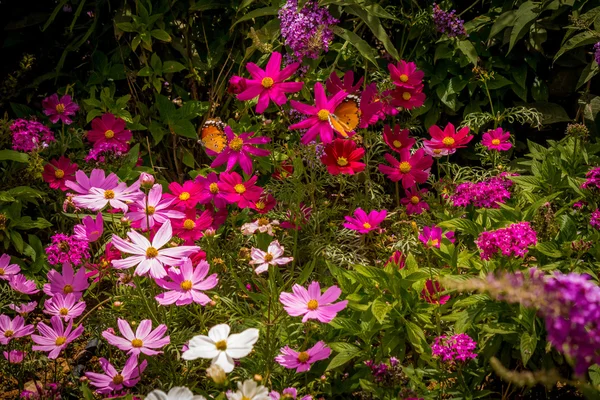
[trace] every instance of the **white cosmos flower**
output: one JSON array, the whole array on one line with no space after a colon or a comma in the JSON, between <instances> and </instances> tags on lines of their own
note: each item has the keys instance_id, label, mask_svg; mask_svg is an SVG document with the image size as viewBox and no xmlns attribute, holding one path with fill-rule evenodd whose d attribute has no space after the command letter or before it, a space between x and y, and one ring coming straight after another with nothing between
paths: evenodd
<instances>
[{"instance_id":1,"label":"white cosmos flower","mask_svg":"<svg viewBox=\"0 0 600 400\"><path fill-rule=\"evenodd\" d=\"M255 381L251 380L246 380L243 384L238 381L238 391L234 393L228 393L227 396L228 400L270 400L267 388L263 386L259 386Z\"/></svg>"},{"instance_id":2,"label":"white cosmos flower","mask_svg":"<svg viewBox=\"0 0 600 400\"><path fill-rule=\"evenodd\" d=\"M199 358L212 359L212 364L217 364L227 373L231 372L234 367L234 358L237 359L247 356L252 350L254 345L258 339L259 335L258 329L252 328L246 330L240 333L230 335L230 327L226 324L220 324L209 329L208 336L202 335L198 335L192 338L189 342L189 349L182 354L182 358L186 360L193 360Z\"/></svg>"},{"instance_id":3,"label":"white cosmos flower","mask_svg":"<svg viewBox=\"0 0 600 400\"><path fill-rule=\"evenodd\" d=\"M147 400L206 400L205 396L198 395L194 395L192 391L185 387L173 387L168 393L168 394L160 390L155 390L149 393L145 398Z\"/></svg>"},{"instance_id":4,"label":"white cosmos flower","mask_svg":"<svg viewBox=\"0 0 600 400\"><path fill-rule=\"evenodd\" d=\"M282 265L288 264L289 262L293 261L293 257L281 257L284 253L284 249L276 239L268 245L267 253L257 248L251 248L251 259L250 264L258 265L254 271L258 274L267 271L269 266Z\"/></svg>"}]
</instances>

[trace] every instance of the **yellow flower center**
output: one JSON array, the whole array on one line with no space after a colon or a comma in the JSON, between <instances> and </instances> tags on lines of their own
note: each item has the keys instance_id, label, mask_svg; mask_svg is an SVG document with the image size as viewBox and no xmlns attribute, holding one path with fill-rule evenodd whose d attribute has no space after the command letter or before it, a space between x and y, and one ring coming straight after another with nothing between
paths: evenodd
<instances>
[{"instance_id":1,"label":"yellow flower center","mask_svg":"<svg viewBox=\"0 0 600 400\"><path fill-rule=\"evenodd\" d=\"M442 150L440 149L435 149L434 148L433 153L437 155L437 154L441 154Z\"/></svg>"},{"instance_id":2,"label":"yellow flower center","mask_svg":"<svg viewBox=\"0 0 600 400\"><path fill-rule=\"evenodd\" d=\"M215 345L217 349L217 350L221 351L225 351L227 348L227 341L225 340L221 340L217 342L216 341Z\"/></svg>"},{"instance_id":3,"label":"yellow flower center","mask_svg":"<svg viewBox=\"0 0 600 400\"><path fill-rule=\"evenodd\" d=\"M403 92L402 94L402 98L406 101L410 100L412 96L411 95L409 92Z\"/></svg>"},{"instance_id":4,"label":"yellow flower center","mask_svg":"<svg viewBox=\"0 0 600 400\"><path fill-rule=\"evenodd\" d=\"M106 190L104 193L104 198L110 200L110 199L114 199L115 195L114 191L112 190Z\"/></svg>"},{"instance_id":5,"label":"yellow flower center","mask_svg":"<svg viewBox=\"0 0 600 400\"><path fill-rule=\"evenodd\" d=\"M259 200L259 201L255 203L255 205L256 209L261 210L265 208L266 206L266 204L261 200Z\"/></svg>"},{"instance_id":6,"label":"yellow flower center","mask_svg":"<svg viewBox=\"0 0 600 400\"><path fill-rule=\"evenodd\" d=\"M267 262L268 262L272 261L274 257L273 256L272 254L267 252L264 257L264 261Z\"/></svg>"},{"instance_id":7,"label":"yellow flower center","mask_svg":"<svg viewBox=\"0 0 600 400\"><path fill-rule=\"evenodd\" d=\"M143 341L137 338L136 338L131 341L131 345L135 348L139 348L143 347Z\"/></svg>"},{"instance_id":8,"label":"yellow flower center","mask_svg":"<svg viewBox=\"0 0 600 400\"><path fill-rule=\"evenodd\" d=\"M60 114L64 113L65 109L65 105L61 103L60 103L55 106L55 108L56 112Z\"/></svg>"},{"instance_id":9,"label":"yellow flower center","mask_svg":"<svg viewBox=\"0 0 600 400\"><path fill-rule=\"evenodd\" d=\"M179 200L185 201L189 199L190 197L190 193L188 192L183 192L178 196Z\"/></svg>"},{"instance_id":10,"label":"yellow flower center","mask_svg":"<svg viewBox=\"0 0 600 400\"><path fill-rule=\"evenodd\" d=\"M105 131L104 135L106 139L111 139L115 136L115 132L114 131L109 129Z\"/></svg>"},{"instance_id":11,"label":"yellow flower center","mask_svg":"<svg viewBox=\"0 0 600 400\"><path fill-rule=\"evenodd\" d=\"M430 239L428 242L429 246L433 246L437 247L438 243L439 245L439 240L437 239Z\"/></svg>"},{"instance_id":12,"label":"yellow flower center","mask_svg":"<svg viewBox=\"0 0 600 400\"><path fill-rule=\"evenodd\" d=\"M443 144L449 147L453 145L455 143L455 139L451 137L447 136L442 140Z\"/></svg>"},{"instance_id":13,"label":"yellow flower center","mask_svg":"<svg viewBox=\"0 0 600 400\"><path fill-rule=\"evenodd\" d=\"M241 400L252 400L252 399L244 395L243 394Z\"/></svg>"},{"instance_id":14,"label":"yellow flower center","mask_svg":"<svg viewBox=\"0 0 600 400\"><path fill-rule=\"evenodd\" d=\"M270 221L269 220L268 218L262 217L264 218L260 218L257 220L258 226L264 226L268 225Z\"/></svg>"},{"instance_id":15,"label":"yellow flower center","mask_svg":"<svg viewBox=\"0 0 600 400\"><path fill-rule=\"evenodd\" d=\"M393 143L392 143L394 147L399 148L403 145L402 144L399 140L394 140Z\"/></svg>"},{"instance_id":16,"label":"yellow flower center","mask_svg":"<svg viewBox=\"0 0 600 400\"><path fill-rule=\"evenodd\" d=\"M219 189L217 183L211 183L209 186L209 190L211 194L215 194L219 193Z\"/></svg>"},{"instance_id":17,"label":"yellow flower center","mask_svg":"<svg viewBox=\"0 0 600 400\"><path fill-rule=\"evenodd\" d=\"M112 380L113 384L122 384L124 380L124 377L122 375L118 374L114 376Z\"/></svg>"},{"instance_id":18,"label":"yellow flower center","mask_svg":"<svg viewBox=\"0 0 600 400\"><path fill-rule=\"evenodd\" d=\"M405 161L404 161L399 164L399 170L403 173L407 173L411 171L412 167L409 162Z\"/></svg>"},{"instance_id":19,"label":"yellow flower center","mask_svg":"<svg viewBox=\"0 0 600 400\"><path fill-rule=\"evenodd\" d=\"M188 280L184 280L180 285L181 289L187 291L191 290L193 285L192 286L192 282Z\"/></svg>"},{"instance_id":20,"label":"yellow flower center","mask_svg":"<svg viewBox=\"0 0 600 400\"><path fill-rule=\"evenodd\" d=\"M363 225L364 228L367 229L371 229L372 227L370 223L366 222Z\"/></svg>"},{"instance_id":21,"label":"yellow flower center","mask_svg":"<svg viewBox=\"0 0 600 400\"><path fill-rule=\"evenodd\" d=\"M5 274L5 270L2 268L0 268L0 275L4 275Z\"/></svg>"},{"instance_id":22,"label":"yellow flower center","mask_svg":"<svg viewBox=\"0 0 600 400\"><path fill-rule=\"evenodd\" d=\"M348 165L348 160L344 157L338 157L337 162L338 165L340 166L344 166Z\"/></svg>"},{"instance_id":23,"label":"yellow flower center","mask_svg":"<svg viewBox=\"0 0 600 400\"><path fill-rule=\"evenodd\" d=\"M235 192L239 194L242 194L246 192L246 187L242 184L236 184L234 187Z\"/></svg>"},{"instance_id":24,"label":"yellow flower center","mask_svg":"<svg viewBox=\"0 0 600 400\"><path fill-rule=\"evenodd\" d=\"M67 338L63 336L58 336L55 341L55 345L59 346L64 344L66 342Z\"/></svg>"},{"instance_id":25,"label":"yellow flower center","mask_svg":"<svg viewBox=\"0 0 600 400\"><path fill-rule=\"evenodd\" d=\"M412 204L416 204L415 205L419 203L420 202L420 198L417 196L412 196L410 200Z\"/></svg>"},{"instance_id":26,"label":"yellow flower center","mask_svg":"<svg viewBox=\"0 0 600 400\"><path fill-rule=\"evenodd\" d=\"M14 332L13 330L6 330L4 334L5 337L8 338L13 336Z\"/></svg>"},{"instance_id":27,"label":"yellow flower center","mask_svg":"<svg viewBox=\"0 0 600 400\"><path fill-rule=\"evenodd\" d=\"M66 294L72 293L73 291L73 286L68 284L64 286L63 291Z\"/></svg>"},{"instance_id":28,"label":"yellow flower center","mask_svg":"<svg viewBox=\"0 0 600 400\"><path fill-rule=\"evenodd\" d=\"M274 82L274 80L273 79L269 77L266 77L262 79L261 84L263 87L263 88L267 89L273 86Z\"/></svg>"},{"instance_id":29,"label":"yellow flower center","mask_svg":"<svg viewBox=\"0 0 600 400\"><path fill-rule=\"evenodd\" d=\"M500 144L500 140L498 139L494 139L490 142L494 145L498 145Z\"/></svg>"},{"instance_id":30,"label":"yellow flower center","mask_svg":"<svg viewBox=\"0 0 600 400\"><path fill-rule=\"evenodd\" d=\"M300 352L298 355L298 361L302 363L307 362L310 357L308 353L306 352Z\"/></svg>"},{"instance_id":31,"label":"yellow flower center","mask_svg":"<svg viewBox=\"0 0 600 400\"><path fill-rule=\"evenodd\" d=\"M154 214L156 210L154 206L148 206L146 209L146 214L148 215L152 215Z\"/></svg>"},{"instance_id":32,"label":"yellow flower center","mask_svg":"<svg viewBox=\"0 0 600 400\"><path fill-rule=\"evenodd\" d=\"M68 315L68 311L69 311L68 309L63 307L59 311L60 315L64 316Z\"/></svg>"},{"instance_id":33,"label":"yellow flower center","mask_svg":"<svg viewBox=\"0 0 600 400\"><path fill-rule=\"evenodd\" d=\"M235 151L239 151L242 149L243 145L243 141L241 138L237 137L233 139L232 139L229 145L230 148Z\"/></svg>"},{"instance_id":34,"label":"yellow flower center","mask_svg":"<svg viewBox=\"0 0 600 400\"><path fill-rule=\"evenodd\" d=\"M189 230L191 230L195 228L196 224L192 219L186 219L183 224L184 229Z\"/></svg>"},{"instance_id":35,"label":"yellow flower center","mask_svg":"<svg viewBox=\"0 0 600 400\"><path fill-rule=\"evenodd\" d=\"M157 249L153 247L149 247L146 251L146 257L149 258L155 258L157 255L158 257L158 251Z\"/></svg>"},{"instance_id":36,"label":"yellow flower center","mask_svg":"<svg viewBox=\"0 0 600 400\"><path fill-rule=\"evenodd\" d=\"M321 121L327 121L329 117L330 112L329 111L325 109L321 109L317 114L318 119Z\"/></svg>"},{"instance_id":37,"label":"yellow flower center","mask_svg":"<svg viewBox=\"0 0 600 400\"><path fill-rule=\"evenodd\" d=\"M311 299L307 304L307 308L310 310L315 310L318 308L319 304L317 300L315 299Z\"/></svg>"},{"instance_id":38,"label":"yellow flower center","mask_svg":"<svg viewBox=\"0 0 600 400\"><path fill-rule=\"evenodd\" d=\"M406 83L409 79L408 75L404 74L401 74L399 78L401 82L402 82Z\"/></svg>"},{"instance_id":39,"label":"yellow flower center","mask_svg":"<svg viewBox=\"0 0 600 400\"><path fill-rule=\"evenodd\" d=\"M54 173L55 177L59 179L63 178L65 174L64 170L60 169L56 169Z\"/></svg>"}]
</instances>

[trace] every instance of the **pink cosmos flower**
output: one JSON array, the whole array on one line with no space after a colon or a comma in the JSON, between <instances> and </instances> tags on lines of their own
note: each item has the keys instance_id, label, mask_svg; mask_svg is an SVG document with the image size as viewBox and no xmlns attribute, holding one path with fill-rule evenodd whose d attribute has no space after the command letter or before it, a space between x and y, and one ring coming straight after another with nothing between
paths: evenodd
<instances>
[{"instance_id":1,"label":"pink cosmos flower","mask_svg":"<svg viewBox=\"0 0 600 400\"><path fill-rule=\"evenodd\" d=\"M172 193L166 193L162 196L166 199L173 199L172 206L183 210L193 208L196 206L201 198L201 191L202 187L199 183L189 180L183 183L182 185L176 182L169 183L169 189Z\"/></svg>"},{"instance_id":2,"label":"pink cosmos flower","mask_svg":"<svg viewBox=\"0 0 600 400\"><path fill-rule=\"evenodd\" d=\"M419 236L419 240L428 248L433 247L439 248L442 240L442 228L432 225L431 227L427 226L424 227L422 232ZM451 243L455 242L454 236L454 232L450 231L444 235Z\"/></svg>"},{"instance_id":3,"label":"pink cosmos flower","mask_svg":"<svg viewBox=\"0 0 600 400\"><path fill-rule=\"evenodd\" d=\"M45 308L43 312L50 315L55 315L67 321L71 319L76 318L82 314L86 307L86 303L82 301L78 301L79 297L75 294L71 293L64 295L61 293L56 293L54 296L47 299L44 304Z\"/></svg>"},{"instance_id":4,"label":"pink cosmos flower","mask_svg":"<svg viewBox=\"0 0 600 400\"><path fill-rule=\"evenodd\" d=\"M365 169L365 164L360 162L365 152L363 148L357 146L356 142L352 140L336 139L324 147L324 153L320 161L327 166L327 170L331 175L346 174L352 175L361 172Z\"/></svg>"},{"instance_id":5,"label":"pink cosmos flower","mask_svg":"<svg viewBox=\"0 0 600 400\"><path fill-rule=\"evenodd\" d=\"M256 145L269 143L272 139L262 136L253 138L254 132L242 133L236 136L230 127L226 126L224 130L228 143L226 147L216 157L211 164L211 168L215 168L225 163L228 163L225 172L229 172L234 168L236 164L239 164L243 172L248 175L251 175L253 171L253 163L250 155L264 157L269 155L271 151L256 147Z\"/></svg>"},{"instance_id":6,"label":"pink cosmos flower","mask_svg":"<svg viewBox=\"0 0 600 400\"><path fill-rule=\"evenodd\" d=\"M30 324L31 325L25 325L24 318L20 316L16 316L11 320L9 316L2 314L0 317L0 344L4 345L8 345L11 340L13 339L30 335L34 332L34 326Z\"/></svg>"},{"instance_id":7,"label":"pink cosmos flower","mask_svg":"<svg viewBox=\"0 0 600 400\"><path fill-rule=\"evenodd\" d=\"M297 399L298 394L297 393L297 389L291 387L287 387L289 388L284 389L281 394L275 391L270 391L269 396L270 400L278 400L293 399L293 400ZM306 395L299 399L302 400L313 400L313 397L310 395Z\"/></svg>"},{"instance_id":8,"label":"pink cosmos flower","mask_svg":"<svg viewBox=\"0 0 600 400\"><path fill-rule=\"evenodd\" d=\"M423 88L423 84L413 87L399 87L395 89L384 92L384 95L391 96L392 98L389 104L394 107L401 107L410 110L421 107L424 103L426 99L426 95L422 92Z\"/></svg>"},{"instance_id":9,"label":"pink cosmos flower","mask_svg":"<svg viewBox=\"0 0 600 400\"><path fill-rule=\"evenodd\" d=\"M217 208L222 208L226 207L227 203L224 196L224 193L222 193L218 185L220 181L218 176L215 172L211 172L205 177L198 175L196 178L196 182L200 184L201 187L200 192L199 204L207 204L212 201Z\"/></svg>"},{"instance_id":10,"label":"pink cosmos flower","mask_svg":"<svg viewBox=\"0 0 600 400\"><path fill-rule=\"evenodd\" d=\"M228 87L227 92L233 94L239 94L243 92L247 88L246 83L246 79L242 77L234 75L230 78Z\"/></svg>"},{"instance_id":11,"label":"pink cosmos flower","mask_svg":"<svg viewBox=\"0 0 600 400\"><path fill-rule=\"evenodd\" d=\"M312 213L312 208L300 203L299 213L292 215L292 212L288 210L286 213L288 220L281 223L281 227L285 229L290 229L299 230L308 223L309 220Z\"/></svg>"},{"instance_id":12,"label":"pink cosmos flower","mask_svg":"<svg viewBox=\"0 0 600 400\"><path fill-rule=\"evenodd\" d=\"M283 82L294 74L300 65L298 62L290 64L282 70L280 70L281 66L282 56L279 52L273 52L264 70L260 68L254 63L247 63L246 68L253 79L245 79L244 83L246 87L244 91L237 95L238 100L244 101L259 97L256 109L257 113L262 114L267 108L270 101L280 106L287 102L286 93L294 93L300 91L303 86L303 82Z\"/></svg>"},{"instance_id":13,"label":"pink cosmos flower","mask_svg":"<svg viewBox=\"0 0 600 400\"><path fill-rule=\"evenodd\" d=\"M4 351L3 354L4 358L11 364L19 364L23 361L26 354L25 352L18 350L11 350L10 352Z\"/></svg>"},{"instance_id":14,"label":"pink cosmos flower","mask_svg":"<svg viewBox=\"0 0 600 400\"><path fill-rule=\"evenodd\" d=\"M114 234L113 233L112 242L115 247L122 252L132 255L122 260L112 260L113 267L119 269L124 269L136 266L135 275L143 276L149 272L151 277L155 279L162 278L167 275L164 265L176 265L180 264L183 257L187 257L199 250L199 246L183 246L167 248L163 248L172 238L172 230L171 223L168 219L159 229L151 242L146 238L137 232L130 230L127 234L131 242L125 240Z\"/></svg>"},{"instance_id":15,"label":"pink cosmos flower","mask_svg":"<svg viewBox=\"0 0 600 400\"><path fill-rule=\"evenodd\" d=\"M385 142L389 147L393 151L399 153L403 149L409 149L415 144L416 140L413 138L409 137L409 129L403 129L401 130L399 125L395 125L393 131L388 124L384 126L383 138Z\"/></svg>"},{"instance_id":16,"label":"pink cosmos flower","mask_svg":"<svg viewBox=\"0 0 600 400\"><path fill-rule=\"evenodd\" d=\"M60 119L65 125L70 125L73 121L68 117L76 114L75 113L79 110L79 106L73 102L70 95L63 95L60 99L56 93L42 100L43 111L45 115L47 115L52 123L57 123Z\"/></svg>"},{"instance_id":17,"label":"pink cosmos flower","mask_svg":"<svg viewBox=\"0 0 600 400\"><path fill-rule=\"evenodd\" d=\"M332 72L326 82L326 86L327 90L330 94L335 94L342 91L350 95L356 94L359 91L365 77L360 77L356 84L354 84L354 72L350 70L346 71L343 77L343 81L340 79L335 71Z\"/></svg>"},{"instance_id":18,"label":"pink cosmos flower","mask_svg":"<svg viewBox=\"0 0 600 400\"><path fill-rule=\"evenodd\" d=\"M15 304L10 304L8 307L22 316L26 315L32 311L37 307L37 301L33 301L28 303L23 303L19 305Z\"/></svg>"},{"instance_id":19,"label":"pink cosmos flower","mask_svg":"<svg viewBox=\"0 0 600 400\"><path fill-rule=\"evenodd\" d=\"M256 233L257 231L261 233L266 233L271 236L275 236L274 228L279 225L279 221L277 220L270 221L267 217L261 217L254 221L254 222L242 224L241 231L244 235L251 235Z\"/></svg>"},{"instance_id":20,"label":"pink cosmos flower","mask_svg":"<svg viewBox=\"0 0 600 400\"><path fill-rule=\"evenodd\" d=\"M402 181L402 186L406 189L415 185L415 183L425 183L429 175L430 168L433 163L433 159L429 156L425 156L423 149L419 149L411 156L410 150L405 148L399 151L400 161L396 160L391 154L385 154L384 157L391 166L387 166L382 164L379 165L379 171L385 175L394 182Z\"/></svg>"},{"instance_id":21,"label":"pink cosmos flower","mask_svg":"<svg viewBox=\"0 0 600 400\"><path fill-rule=\"evenodd\" d=\"M459 148L463 148L472 140L473 136L469 135L470 127L462 127L457 133L454 126L452 123L448 123L443 131L437 125L433 125L428 129L433 139L429 140L425 140L424 143L435 149L439 149L454 150Z\"/></svg>"},{"instance_id":22,"label":"pink cosmos flower","mask_svg":"<svg viewBox=\"0 0 600 400\"><path fill-rule=\"evenodd\" d=\"M185 218L185 214L179 211L170 209L171 204L175 201L174 197L168 198L162 194L162 185L156 183L149 192L147 197L140 198L132 205L126 215L131 221L132 228L141 228L142 232L153 228L156 225L162 225L168 220Z\"/></svg>"},{"instance_id":23,"label":"pink cosmos flower","mask_svg":"<svg viewBox=\"0 0 600 400\"><path fill-rule=\"evenodd\" d=\"M27 279L23 274L19 274L9 276L9 283L12 289L23 294L34 294L39 292L34 281Z\"/></svg>"},{"instance_id":24,"label":"pink cosmos flower","mask_svg":"<svg viewBox=\"0 0 600 400\"><path fill-rule=\"evenodd\" d=\"M387 262L386 261L385 267L387 267L391 264L395 265L398 269L403 269L405 266L405 258L401 251L395 251L390 257Z\"/></svg>"},{"instance_id":25,"label":"pink cosmos flower","mask_svg":"<svg viewBox=\"0 0 600 400\"><path fill-rule=\"evenodd\" d=\"M0 258L0 280L9 280L11 276L16 275L20 273L20 267L16 264L10 264L11 257L7 254L3 254Z\"/></svg>"},{"instance_id":26,"label":"pink cosmos flower","mask_svg":"<svg viewBox=\"0 0 600 400\"><path fill-rule=\"evenodd\" d=\"M330 114L333 114L337 108L347 96L346 92L342 91L337 92L329 100L321 83L317 82L314 87L315 102L314 106L308 105L292 100L290 103L292 108L310 117L290 126L289 129L308 129L306 133L302 136L301 141L304 145L313 141L318 135L324 144L332 142L334 137L334 131L330 122Z\"/></svg>"},{"instance_id":27,"label":"pink cosmos flower","mask_svg":"<svg viewBox=\"0 0 600 400\"><path fill-rule=\"evenodd\" d=\"M173 225L174 235L185 240L186 245L193 245L195 241L203 237L203 231L211 227L213 220L212 213L208 210L204 210L200 217L196 213L196 208L187 210L184 218L173 221Z\"/></svg>"},{"instance_id":28,"label":"pink cosmos flower","mask_svg":"<svg viewBox=\"0 0 600 400\"><path fill-rule=\"evenodd\" d=\"M75 340L81 335L84 330L84 326L80 325L76 328L72 330L73 321L69 320L67 327L65 328L61 319L57 316L53 316L50 321L52 326L51 328L42 322L37 323L37 330L42 336L33 334L32 333L31 338L36 345L31 346L33 351L42 351L50 353L46 356L51 359L56 359L62 350L64 350L68 344Z\"/></svg>"},{"instance_id":29,"label":"pink cosmos flower","mask_svg":"<svg viewBox=\"0 0 600 400\"><path fill-rule=\"evenodd\" d=\"M280 354L275 359L279 364L288 369L292 369L296 368L296 373L304 372L310 370L312 363L329 358L331 353L331 349L327 347L323 341L319 341L311 348L305 351L299 352L293 350L288 346L283 347Z\"/></svg>"},{"instance_id":30,"label":"pink cosmos flower","mask_svg":"<svg viewBox=\"0 0 600 400\"><path fill-rule=\"evenodd\" d=\"M64 184L70 189L81 195L85 195L89 194L92 188L105 189L103 190L113 189L120 183L116 174L112 173L105 177L105 171L101 169L93 169L88 177L83 170L80 170L75 173L75 181L68 181Z\"/></svg>"},{"instance_id":31,"label":"pink cosmos flower","mask_svg":"<svg viewBox=\"0 0 600 400\"><path fill-rule=\"evenodd\" d=\"M435 158L439 158L450 155L454 154L456 151L456 149L446 149L434 148L432 147L432 143L428 143L427 139L423 143L423 149L427 155L431 156Z\"/></svg>"},{"instance_id":32,"label":"pink cosmos flower","mask_svg":"<svg viewBox=\"0 0 600 400\"><path fill-rule=\"evenodd\" d=\"M171 268L167 271L170 280L160 279L156 280L157 285L164 289L168 290L168 292L162 293L155 297L159 304L164 305L168 305L175 304L179 306L190 304L193 302L203 305L208 304L212 299L202 292L214 288L218 282L217 274L215 273L207 277L210 266L204 259L194 268L190 258L185 258L179 269Z\"/></svg>"},{"instance_id":33,"label":"pink cosmos flower","mask_svg":"<svg viewBox=\"0 0 600 400\"><path fill-rule=\"evenodd\" d=\"M95 391L100 394L108 394L119 391L125 388L133 388L140 380L140 376L147 366L147 360L142 361L138 366L138 358L132 355L127 360L120 374L111 363L106 358L100 358L98 361L104 373L103 374L91 372L86 372L85 376L89 379L89 383L97 388Z\"/></svg>"},{"instance_id":34,"label":"pink cosmos flower","mask_svg":"<svg viewBox=\"0 0 600 400\"><path fill-rule=\"evenodd\" d=\"M387 210L378 211L374 210L370 211L368 215L362 208L357 208L354 213L354 217L345 216L346 221L343 225L345 228L356 231L359 233L364 234L369 233L369 232L378 228L380 223L385 219L387 214Z\"/></svg>"},{"instance_id":35,"label":"pink cosmos flower","mask_svg":"<svg viewBox=\"0 0 600 400\"><path fill-rule=\"evenodd\" d=\"M143 197L143 193L139 189L140 183L137 181L128 187L126 183L122 182L112 189L106 189L94 187L90 188L89 193L90 194L74 196L73 200L76 205L80 207L95 211L98 211L109 205L124 212L128 212L128 203L134 202Z\"/></svg>"},{"instance_id":36,"label":"pink cosmos flower","mask_svg":"<svg viewBox=\"0 0 600 400\"><path fill-rule=\"evenodd\" d=\"M341 296L341 291L336 285L329 287L322 295L319 282L313 282L308 286L308 290L296 283L292 288L293 293L282 292L279 299L290 316L304 316L302 320L303 323L311 319L316 319L321 322L328 323L336 317L337 313L346 307L348 301L344 300L337 303L332 303Z\"/></svg>"},{"instance_id":37,"label":"pink cosmos flower","mask_svg":"<svg viewBox=\"0 0 600 400\"><path fill-rule=\"evenodd\" d=\"M44 293L51 297L55 296L58 293L65 295L72 293L74 294L77 300L82 297L83 292L90 286L86 276L85 268L81 268L75 273L72 266L69 262L65 262L62 267L62 275L57 271L53 269L49 271L47 275L49 282L43 286Z\"/></svg>"},{"instance_id":38,"label":"pink cosmos flower","mask_svg":"<svg viewBox=\"0 0 600 400\"><path fill-rule=\"evenodd\" d=\"M388 64L391 80L399 88L413 88L421 86L424 75L424 71L418 70L415 62L407 62L401 59L396 65L392 64Z\"/></svg>"},{"instance_id":39,"label":"pink cosmos flower","mask_svg":"<svg viewBox=\"0 0 600 400\"><path fill-rule=\"evenodd\" d=\"M267 271L269 266L284 265L294 260L293 257L281 257L284 253L284 249L277 240L270 242L267 252L253 247L251 250L251 256L252 260L250 262L251 265L259 265L254 269L257 274Z\"/></svg>"},{"instance_id":40,"label":"pink cosmos flower","mask_svg":"<svg viewBox=\"0 0 600 400\"><path fill-rule=\"evenodd\" d=\"M88 140L94 144L94 147L104 144L120 148L127 148L127 142L132 139L132 134L130 130L126 130L126 123L122 118L115 117L112 113L107 113L92 120L92 129L87 134Z\"/></svg>"},{"instance_id":41,"label":"pink cosmos flower","mask_svg":"<svg viewBox=\"0 0 600 400\"><path fill-rule=\"evenodd\" d=\"M248 181L244 182L241 176L235 172L227 173L225 172L220 174L220 181L218 185L219 190L223 192L223 196L228 203L237 203L238 207L243 208L247 208L260 199L263 189L255 185L258 178L257 176L251 177Z\"/></svg>"},{"instance_id":42,"label":"pink cosmos flower","mask_svg":"<svg viewBox=\"0 0 600 400\"><path fill-rule=\"evenodd\" d=\"M510 132L506 132L501 128L497 128L487 132L483 134L482 141L482 145L486 147L488 150L507 151L512 147L512 145L509 140L510 138Z\"/></svg>"},{"instance_id":43,"label":"pink cosmos flower","mask_svg":"<svg viewBox=\"0 0 600 400\"><path fill-rule=\"evenodd\" d=\"M75 176L75 172L78 168L77 164L71 162L69 158L62 156L58 159L54 159L44 166L44 171L42 174L44 181L47 182L52 189L59 189L63 191L69 190L65 183L68 181L73 181Z\"/></svg>"},{"instance_id":44,"label":"pink cosmos flower","mask_svg":"<svg viewBox=\"0 0 600 400\"><path fill-rule=\"evenodd\" d=\"M446 303L450 299L451 295L440 295L445 289L441 286L439 282L436 281L435 284L431 279L427 280L424 288L421 293L421 298L429 303L442 305Z\"/></svg>"},{"instance_id":45,"label":"pink cosmos flower","mask_svg":"<svg viewBox=\"0 0 600 400\"><path fill-rule=\"evenodd\" d=\"M381 111L384 105L383 104L378 97L378 90L375 83L368 84L361 94L360 98L359 113L360 118L358 127L363 129L375 124L380 118Z\"/></svg>"},{"instance_id":46,"label":"pink cosmos flower","mask_svg":"<svg viewBox=\"0 0 600 400\"><path fill-rule=\"evenodd\" d=\"M159 325L156 329L152 330L152 321L147 319L140 322L135 334L133 332L129 324L126 320L118 318L118 324L119 330L124 337L119 337L107 330L102 332L102 336L111 344L133 356L137 356L141 353L151 356L163 353L162 351L152 350L162 348L170 343L170 336L164 336L167 330L167 326L163 324Z\"/></svg>"},{"instance_id":47,"label":"pink cosmos flower","mask_svg":"<svg viewBox=\"0 0 600 400\"><path fill-rule=\"evenodd\" d=\"M74 230L75 236L81 239L86 240L89 242L94 242L101 238L103 231L103 220L102 213L98 212L95 221L92 216L85 216L82 220L82 224L75 225Z\"/></svg>"},{"instance_id":48,"label":"pink cosmos flower","mask_svg":"<svg viewBox=\"0 0 600 400\"><path fill-rule=\"evenodd\" d=\"M423 201L423 195L429 191L427 189L423 189L419 190L415 187L410 188L405 190L406 197L401 199L401 204L405 205L408 215L416 214L417 215L421 214L425 210L429 210L430 208L427 202Z\"/></svg>"}]
</instances>

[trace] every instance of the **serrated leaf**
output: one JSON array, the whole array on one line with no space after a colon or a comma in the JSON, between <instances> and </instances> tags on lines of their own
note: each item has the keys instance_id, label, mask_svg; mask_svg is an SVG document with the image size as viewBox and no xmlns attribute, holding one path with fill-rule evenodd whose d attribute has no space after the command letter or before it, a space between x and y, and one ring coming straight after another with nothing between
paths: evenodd
<instances>
[{"instance_id":1,"label":"serrated leaf","mask_svg":"<svg viewBox=\"0 0 600 400\"><path fill-rule=\"evenodd\" d=\"M379 299L375 299L371 306L371 311L379 323L383 324L387 315L392 308L392 306L386 302Z\"/></svg>"},{"instance_id":2,"label":"serrated leaf","mask_svg":"<svg viewBox=\"0 0 600 400\"><path fill-rule=\"evenodd\" d=\"M520 344L520 349L523 365L526 366L529 360L535 351L537 344L538 339L536 335L531 335L527 332L525 332L521 335Z\"/></svg>"}]
</instances>

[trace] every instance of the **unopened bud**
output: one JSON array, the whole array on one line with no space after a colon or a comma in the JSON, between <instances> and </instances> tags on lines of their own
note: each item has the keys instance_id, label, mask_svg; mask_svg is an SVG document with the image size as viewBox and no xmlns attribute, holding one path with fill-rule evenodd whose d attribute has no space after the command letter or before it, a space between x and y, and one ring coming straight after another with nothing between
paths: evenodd
<instances>
[{"instance_id":1,"label":"unopened bud","mask_svg":"<svg viewBox=\"0 0 600 400\"><path fill-rule=\"evenodd\" d=\"M123 302L119 301L115 301L113 304L113 306L117 308L122 306L123 304Z\"/></svg>"},{"instance_id":2,"label":"unopened bud","mask_svg":"<svg viewBox=\"0 0 600 400\"><path fill-rule=\"evenodd\" d=\"M88 380L87 376L81 376L79 379L80 382L87 382Z\"/></svg>"},{"instance_id":3,"label":"unopened bud","mask_svg":"<svg viewBox=\"0 0 600 400\"><path fill-rule=\"evenodd\" d=\"M254 380L258 382L260 382L264 379L263 378L260 374L255 374L254 376Z\"/></svg>"},{"instance_id":4,"label":"unopened bud","mask_svg":"<svg viewBox=\"0 0 600 400\"><path fill-rule=\"evenodd\" d=\"M211 300L209 303L210 306L213 307L217 304L216 303L214 300Z\"/></svg>"},{"instance_id":5,"label":"unopened bud","mask_svg":"<svg viewBox=\"0 0 600 400\"><path fill-rule=\"evenodd\" d=\"M211 378L215 384L220 385L226 382L227 378L226 374L222 367L216 364L214 364L207 368L206 372L207 376Z\"/></svg>"},{"instance_id":6,"label":"unopened bud","mask_svg":"<svg viewBox=\"0 0 600 400\"><path fill-rule=\"evenodd\" d=\"M142 173L139 179L141 189L142 188L148 190L152 188L155 182L155 179L153 175L146 173Z\"/></svg>"}]
</instances>

